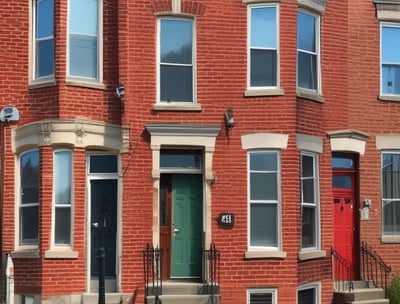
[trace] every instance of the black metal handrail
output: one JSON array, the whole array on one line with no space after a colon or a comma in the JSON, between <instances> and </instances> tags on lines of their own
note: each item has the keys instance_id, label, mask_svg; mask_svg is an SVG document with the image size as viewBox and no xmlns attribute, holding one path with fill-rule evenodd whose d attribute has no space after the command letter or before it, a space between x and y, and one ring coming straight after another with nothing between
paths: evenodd
<instances>
[{"instance_id":1,"label":"black metal handrail","mask_svg":"<svg viewBox=\"0 0 400 304\"><path fill-rule=\"evenodd\" d=\"M147 244L145 249L143 252L144 277L145 292L144 303L147 303L147 297L151 295L155 295L155 303L159 303L159 296L162 295L162 274L161 269L162 253L163 255L162 249L158 248L159 247L154 248L154 247Z\"/></svg>"},{"instance_id":2,"label":"black metal handrail","mask_svg":"<svg viewBox=\"0 0 400 304\"><path fill-rule=\"evenodd\" d=\"M387 281L388 275L391 271L391 267L386 264L383 260L371 247L367 245L367 243L363 241L361 244L360 252L361 256L361 279L372 282L375 285L373 286L383 288L387 292Z\"/></svg>"},{"instance_id":3,"label":"black metal handrail","mask_svg":"<svg viewBox=\"0 0 400 304\"><path fill-rule=\"evenodd\" d=\"M216 295L219 294L220 269L220 252L216 248L215 244L212 243L210 246L210 249L203 251L203 265L204 281L203 292L211 296L211 303L213 304Z\"/></svg>"},{"instance_id":4,"label":"black metal handrail","mask_svg":"<svg viewBox=\"0 0 400 304\"><path fill-rule=\"evenodd\" d=\"M331 248L332 265L333 269L332 274L333 274L334 288L337 291L346 291L346 290L350 291L354 290L353 273L354 275L354 266L343 257L332 247Z\"/></svg>"}]
</instances>

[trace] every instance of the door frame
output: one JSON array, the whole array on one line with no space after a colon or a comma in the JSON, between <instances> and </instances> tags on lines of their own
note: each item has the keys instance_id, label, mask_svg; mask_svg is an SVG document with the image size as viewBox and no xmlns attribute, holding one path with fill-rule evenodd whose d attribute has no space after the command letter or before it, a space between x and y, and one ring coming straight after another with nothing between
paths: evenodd
<instances>
[{"instance_id":1,"label":"door frame","mask_svg":"<svg viewBox=\"0 0 400 304\"><path fill-rule=\"evenodd\" d=\"M86 289L88 293L97 292L98 283L91 279L92 278L91 273L92 241L91 232L93 219L91 217L92 212L91 181L96 180L117 180L117 191L116 212L117 216L116 227L116 234L115 261L116 275L115 280L110 280L112 281L105 280L105 288L106 292L118 292L120 284L120 265L119 261L120 253L120 230L121 228L119 224L121 217L121 208L119 208L121 199L121 184L119 176L120 166L120 157L116 153L96 152L87 153L87 168L86 185L87 201L86 208L87 206L86 220L87 218L86 229L87 233L86 244L87 249L86 254L86 262L87 266L86 279ZM116 155L118 166L118 172L112 173L90 173L89 167L90 165L90 157L94 155Z\"/></svg>"},{"instance_id":2,"label":"door frame","mask_svg":"<svg viewBox=\"0 0 400 304\"><path fill-rule=\"evenodd\" d=\"M354 275L354 279L358 279L360 266L360 217L359 210L360 206L359 191L359 159L358 154L337 152L332 153L332 160L334 157L338 158L351 159L354 164L354 166L350 168L341 168L332 166L332 180L335 175L345 175L351 177L353 180L354 204L353 206L354 212L353 216L354 226L353 253ZM334 189L332 183L332 209L334 206ZM335 216L335 210L333 208L333 215ZM333 219L335 222L335 218Z\"/></svg>"}]
</instances>

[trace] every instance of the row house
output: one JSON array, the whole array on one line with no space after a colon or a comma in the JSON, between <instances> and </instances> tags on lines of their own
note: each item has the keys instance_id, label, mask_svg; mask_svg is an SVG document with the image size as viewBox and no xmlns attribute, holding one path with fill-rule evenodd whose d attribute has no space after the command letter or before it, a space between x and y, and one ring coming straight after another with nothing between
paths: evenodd
<instances>
[{"instance_id":1,"label":"row house","mask_svg":"<svg viewBox=\"0 0 400 304\"><path fill-rule=\"evenodd\" d=\"M400 0L133 0L2 0L0 11L0 91L1 243L4 280L3 293L10 304L99 303L136 303L269 303L344 303L340 283L366 280L363 264L367 256L382 257L389 283L400 266L400 174ZM354 283L342 288L352 290Z\"/></svg>"}]
</instances>

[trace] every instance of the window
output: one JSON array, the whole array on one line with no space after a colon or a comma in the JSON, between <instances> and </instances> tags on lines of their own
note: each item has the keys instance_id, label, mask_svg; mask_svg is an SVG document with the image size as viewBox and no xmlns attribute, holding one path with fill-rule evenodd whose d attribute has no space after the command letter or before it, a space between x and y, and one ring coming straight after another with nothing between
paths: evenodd
<instances>
[{"instance_id":1,"label":"window","mask_svg":"<svg viewBox=\"0 0 400 304\"><path fill-rule=\"evenodd\" d=\"M382 153L382 206L383 212L382 216L383 228L383 235L400 235L400 153Z\"/></svg>"},{"instance_id":2,"label":"window","mask_svg":"<svg viewBox=\"0 0 400 304\"><path fill-rule=\"evenodd\" d=\"M54 38L53 34L54 14L53 0L35 0L33 10L34 10L33 27L34 38L33 59L34 72L33 79L40 79L53 76L54 72Z\"/></svg>"},{"instance_id":3,"label":"window","mask_svg":"<svg viewBox=\"0 0 400 304\"><path fill-rule=\"evenodd\" d=\"M319 249L319 203L318 178L317 174L318 170L317 157L315 154L307 153L302 153L301 158L301 205L302 227L302 249Z\"/></svg>"},{"instance_id":4,"label":"window","mask_svg":"<svg viewBox=\"0 0 400 304\"><path fill-rule=\"evenodd\" d=\"M19 240L20 245L30 245L38 243L39 208L39 178L40 174L39 169L39 150L30 150L20 155L20 193L19 216L19 231L20 235Z\"/></svg>"},{"instance_id":5,"label":"window","mask_svg":"<svg viewBox=\"0 0 400 304\"><path fill-rule=\"evenodd\" d=\"M297 36L297 87L318 92L320 91L319 86L319 17L315 15L302 11L298 11Z\"/></svg>"},{"instance_id":6,"label":"window","mask_svg":"<svg viewBox=\"0 0 400 304\"><path fill-rule=\"evenodd\" d=\"M195 67L194 50L194 21L190 19L183 19L161 18L159 22L159 98L160 102L194 102Z\"/></svg>"},{"instance_id":7,"label":"window","mask_svg":"<svg viewBox=\"0 0 400 304\"><path fill-rule=\"evenodd\" d=\"M249 40L248 63L249 66L248 87L257 89L264 88L276 88L278 85L278 27L277 6L271 6L249 6Z\"/></svg>"},{"instance_id":8,"label":"window","mask_svg":"<svg viewBox=\"0 0 400 304\"><path fill-rule=\"evenodd\" d=\"M69 0L69 33L68 35L69 51L68 76L73 77L82 78L86 80L99 81L100 44L99 37L101 37L99 30L99 20L102 20L99 16L99 4L97 0Z\"/></svg>"},{"instance_id":9,"label":"window","mask_svg":"<svg viewBox=\"0 0 400 304\"><path fill-rule=\"evenodd\" d=\"M274 289L251 289L247 291L247 304L274 304L278 303L277 300L277 291Z\"/></svg>"},{"instance_id":10,"label":"window","mask_svg":"<svg viewBox=\"0 0 400 304\"><path fill-rule=\"evenodd\" d=\"M385 23L381 25L381 88L382 94L387 95L400 95L400 51L399 53L400 45L400 23L395 24L393 23Z\"/></svg>"},{"instance_id":11,"label":"window","mask_svg":"<svg viewBox=\"0 0 400 304\"><path fill-rule=\"evenodd\" d=\"M320 302L320 294L319 296L320 284L318 283L314 283L312 284L308 284L301 287L299 287L297 294L297 303L300 304L319 304Z\"/></svg>"},{"instance_id":12,"label":"window","mask_svg":"<svg viewBox=\"0 0 400 304\"><path fill-rule=\"evenodd\" d=\"M72 227L71 223L72 185L72 152L68 150L62 150L58 151L55 151L54 156L54 227L54 243L57 245L66 245L71 244L71 235Z\"/></svg>"},{"instance_id":13,"label":"window","mask_svg":"<svg viewBox=\"0 0 400 304\"><path fill-rule=\"evenodd\" d=\"M278 162L279 154L275 151L254 151L249 153L249 170L248 174L249 184L249 246L250 250L278 249L280 246L280 233L279 228L280 224L279 217L280 212L279 195L279 166Z\"/></svg>"}]
</instances>

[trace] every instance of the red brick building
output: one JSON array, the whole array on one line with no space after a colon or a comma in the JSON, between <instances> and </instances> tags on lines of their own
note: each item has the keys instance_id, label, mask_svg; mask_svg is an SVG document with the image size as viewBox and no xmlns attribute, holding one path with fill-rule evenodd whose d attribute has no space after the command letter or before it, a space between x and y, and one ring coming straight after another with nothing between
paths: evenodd
<instances>
[{"instance_id":1,"label":"red brick building","mask_svg":"<svg viewBox=\"0 0 400 304\"><path fill-rule=\"evenodd\" d=\"M400 126L400 0L347 1L343 0L153 0L40 0L20 1L2 1L0 11L1 184L2 224L1 244L4 264L8 252L14 261L14 303L96 303L99 281L99 248L105 248L105 303L125 301L134 293L131 302L141 303L149 289L145 289L145 270L152 269L163 284L162 303L332 303L335 281L362 280L362 255L365 241L392 269L391 276L400 266L399 246L400 242ZM181 291L175 298L167 293L188 283L206 294L192 302ZM341 269L330 253L339 253L353 272ZM162 252L162 258L142 259L146 248L148 254Z\"/></svg>"}]
</instances>

